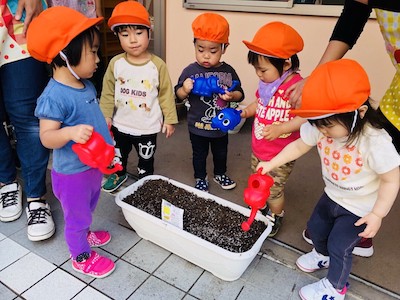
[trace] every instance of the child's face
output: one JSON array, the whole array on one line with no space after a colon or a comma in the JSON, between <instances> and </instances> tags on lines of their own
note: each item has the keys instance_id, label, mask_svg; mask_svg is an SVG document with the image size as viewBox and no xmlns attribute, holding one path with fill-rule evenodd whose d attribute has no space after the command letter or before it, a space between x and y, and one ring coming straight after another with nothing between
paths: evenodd
<instances>
[{"instance_id":1,"label":"child's face","mask_svg":"<svg viewBox=\"0 0 400 300\"><path fill-rule=\"evenodd\" d=\"M133 27L127 27L117 34L119 38L121 46L127 54L128 58L132 58L136 59L147 58L147 51L149 43L148 29L136 29Z\"/></svg>"},{"instance_id":2,"label":"child's face","mask_svg":"<svg viewBox=\"0 0 400 300\"><path fill-rule=\"evenodd\" d=\"M338 139L346 137L350 134L349 133L346 127L338 122L332 121L333 122L329 125L323 126L318 126L317 128L325 137L329 137L334 139Z\"/></svg>"},{"instance_id":3,"label":"child's face","mask_svg":"<svg viewBox=\"0 0 400 300\"><path fill-rule=\"evenodd\" d=\"M255 71L260 80L264 82L265 83L270 83L280 78L280 75L278 69L273 65L270 62L267 58L260 56L258 60L258 64L254 65Z\"/></svg>"},{"instance_id":4,"label":"child's face","mask_svg":"<svg viewBox=\"0 0 400 300\"><path fill-rule=\"evenodd\" d=\"M221 56L225 53L225 47L223 51L222 49L222 45L219 43L203 40L196 39L196 41L194 45L195 47L195 53L196 61L202 66L206 68L217 67L220 63Z\"/></svg>"},{"instance_id":5,"label":"child's face","mask_svg":"<svg viewBox=\"0 0 400 300\"><path fill-rule=\"evenodd\" d=\"M82 50L81 59L78 65L74 67L74 70L80 78L91 78L96 70L98 66L97 65L100 61L99 57L98 56L98 51L100 44L99 38L96 34L93 42L93 46L90 46L89 41L86 41L86 42Z\"/></svg>"}]
</instances>

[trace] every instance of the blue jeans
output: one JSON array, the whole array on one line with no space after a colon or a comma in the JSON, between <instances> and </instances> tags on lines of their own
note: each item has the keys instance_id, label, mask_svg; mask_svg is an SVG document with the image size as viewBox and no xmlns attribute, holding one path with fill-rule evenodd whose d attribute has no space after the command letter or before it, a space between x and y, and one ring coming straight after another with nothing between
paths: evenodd
<instances>
[{"instance_id":1,"label":"blue jeans","mask_svg":"<svg viewBox=\"0 0 400 300\"><path fill-rule=\"evenodd\" d=\"M332 200L324 193L317 204L307 224L307 228L312 239L315 248L318 253L330 257L330 263L327 278L335 288L340 289L344 288L348 280L352 264L352 252L355 246L361 239L358 235L365 229L366 225L356 226L354 224L360 217L347 210Z\"/></svg>"},{"instance_id":2,"label":"blue jeans","mask_svg":"<svg viewBox=\"0 0 400 300\"><path fill-rule=\"evenodd\" d=\"M49 79L45 64L37 61L32 58L29 58L3 65L0 69L0 86L1 90L0 105L0 119L2 124L7 114L11 123L14 127L17 140L17 153L21 164L22 176L24 183L24 190L28 198L35 198L42 197L46 192L46 173L49 156L49 150L42 145L39 136L39 121L34 115L37 99L46 85ZM13 182L16 178L16 169L11 147L10 143L3 126L0 126L0 182L5 184Z\"/></svg>"}]
</instances>

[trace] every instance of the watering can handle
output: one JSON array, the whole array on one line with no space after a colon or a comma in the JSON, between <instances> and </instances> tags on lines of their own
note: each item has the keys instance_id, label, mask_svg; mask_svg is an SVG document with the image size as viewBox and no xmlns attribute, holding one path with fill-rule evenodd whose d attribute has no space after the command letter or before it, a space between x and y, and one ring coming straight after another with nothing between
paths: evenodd
<instances>
[{"instance_id":1,"label":"watering can handle","mask_svg":"<svg viewBox=\"0 0 400 300\"><path fill-rule=\"evenodd\" d=\"M99 170L104 174L108 175L118 172L116 171L121 171L123 168L121 164L118 163L114 165L110 168L111 167L102 167L104 166L99 167Z\"/></svg>"}]
</instances>

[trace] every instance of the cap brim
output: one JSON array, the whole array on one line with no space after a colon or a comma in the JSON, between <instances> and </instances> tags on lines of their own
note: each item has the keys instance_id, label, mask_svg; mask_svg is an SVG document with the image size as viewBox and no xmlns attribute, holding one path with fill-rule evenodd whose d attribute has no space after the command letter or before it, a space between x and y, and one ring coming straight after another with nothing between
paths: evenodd
<instances>
[{"instance_id":1,"label":"cap brim","mask_svg":"<svg viewBox=\"0 0 400 300\"><path fill-rule=\"evenodd\" d=\"M147 20L134 16L126 15L121 15L119 16L111 17L108 22L108 25L112 31L113 31L116 26L125 25L147 26L150 30L151 26L151 23Z\"/></svg>"},{"instance_id":2,"label":"cap brim","mask_svg":"<svg viewBox=\"0 0 400 300\"><path fill-rule=\"evenodd\" d=\"M269 52L264 49L261 48L251 42L243 40L242 42L244 43L249 50L257 54L259 54L265 56L276 58L280 58L284 59L286 58L280 57L279 57L275 55L274 54Z\"/></svg>"},{"instance_id":3,"label":"cap brim","mask_svg":"<svg viewBox=\"0 0 400 300\"><path fill-rule=\"evenodd\" d=\"M320 119L328 117L332 115L337 114L345 113L353 111L354 110L347 110L349 109L343 110L309 110L293 109L290 113L300 117L310 119Z\"/></svg>"}]
</instances>

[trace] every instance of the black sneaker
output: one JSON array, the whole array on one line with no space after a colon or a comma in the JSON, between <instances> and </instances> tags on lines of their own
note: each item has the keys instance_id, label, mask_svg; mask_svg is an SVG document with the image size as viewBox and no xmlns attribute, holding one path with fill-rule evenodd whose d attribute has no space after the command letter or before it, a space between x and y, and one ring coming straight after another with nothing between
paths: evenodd
<instances>
[{"instance_id":1,"label":"black sneaker","mask_svg":"<svg viewBox=\"0 0 400 300\"><path fill-rule=\"evenodd\" d=\"M196 181L195 188L202 191L207 192L209 191L209 185L207 179L204 179L196 178Z\"/></svg>"},{"instance_id":2,"label":"black sneaker","mask_svg":"<svg viewBox=\"0 0 400 300\"><path fill-rule=\"evenodd\" d=\"M228 190L232 189L236 187L236 183L227 176L228 175L222 174L224 175L215 175L214 177L214 181L220 185L222 189Z\"/></svg>"},{"instance_id":3,"label":"black sneaker","mask_svg":"<svg viewBox=\"0 0 400 300\"><path fill-rule=\"evenodd\" d=\"M278 232L282 225L284 214L284 210L280 215L280 216L274 213L270 210L268 210L267 215L268 216L272 219L273 225L272 229L268 237L274 237Z\"/></svg>"}]
</instances>

